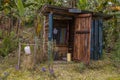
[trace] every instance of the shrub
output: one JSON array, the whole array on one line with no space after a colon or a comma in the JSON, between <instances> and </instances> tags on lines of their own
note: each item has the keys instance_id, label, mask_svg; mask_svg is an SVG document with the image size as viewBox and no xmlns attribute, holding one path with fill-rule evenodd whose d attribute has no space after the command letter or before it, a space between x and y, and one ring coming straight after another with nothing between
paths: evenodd
<instances>
[{"instance_id":1,"label":"shrub","mask_svg":"<svg viewBox=\"0 0 120 80\"><path fill-rule=\"evenodd\" d=\"M15 35L13 31L12 33L11 31L10 36L5 36L3 40L2 41L1 45L0 46L0 55L4 57L6 56L16 48L17 44L17 40L15 39L14 38Z\"/></svg>"},{"instance_id":2,"label":"shrub","mask_svg":"<svg viewBox=\"0 0 120 80\"><path fill-rule=\"evenodd\" d=\"M115 45L114 50L112 53L112 58L113 62L115 65L116 66L120 68L120 41L119 39Z\"/></svg>"}]
</instances>

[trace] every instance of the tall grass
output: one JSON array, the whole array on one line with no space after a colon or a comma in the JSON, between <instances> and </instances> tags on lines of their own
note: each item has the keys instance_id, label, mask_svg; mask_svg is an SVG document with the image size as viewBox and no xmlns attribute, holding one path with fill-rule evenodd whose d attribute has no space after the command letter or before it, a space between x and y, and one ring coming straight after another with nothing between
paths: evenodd
<instances>
[{"instance_id":1,"label":"tall grass","mask_svg":"<svg viewBox=\"0 0 120 80\"><path fill-rule=\"evenodd\" d=\"M116 67L120 68L120 38L116 43L114 49L114 51L112 53L112 57L113 63L114 63Z\"/></svg>"}]
</instances>

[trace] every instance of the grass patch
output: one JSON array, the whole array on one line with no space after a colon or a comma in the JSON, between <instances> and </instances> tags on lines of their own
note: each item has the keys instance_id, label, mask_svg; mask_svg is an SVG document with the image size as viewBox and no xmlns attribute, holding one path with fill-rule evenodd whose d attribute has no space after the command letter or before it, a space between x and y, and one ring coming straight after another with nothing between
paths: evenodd
<instances>
[{"instance_id":1,"label":"grass patch","mask_svg":"<svg viewBox=\"0 0 120 80\"><path fill-rule=\"evenodd\" d=\"M51 74L48 67L48 62L42 63L38 65L37 64L33 70L29 70L23 69L21 68L20 70L16 70L15 65L17 64L15 57L13 58L8 58L4 59L3 63L1 64L0 65L0 78L4 78L8 80L119 80L120 78L119 73L117 71L118 68L114 67L114 65L113 65L106 60L94 61L91 62L89 66L85 66L84 64L80 63L74 63L76 62L68 63L54 63L53 66L54 75L51 75ZM80 72L81 70L82 72L82 73ZM6 74L7 72L7 76Z\"/></svg>"}]
</instances>

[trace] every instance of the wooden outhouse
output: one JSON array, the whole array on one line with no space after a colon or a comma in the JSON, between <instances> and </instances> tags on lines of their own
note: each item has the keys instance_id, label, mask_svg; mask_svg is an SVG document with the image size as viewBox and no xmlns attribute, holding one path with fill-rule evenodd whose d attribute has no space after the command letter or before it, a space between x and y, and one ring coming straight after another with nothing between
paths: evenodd
<instances>
[{"instance_id":1,"label":"wooden outhouse","mask_svg":"<svg viewBox=\"0 0 120 80\"><path fill-rule=\"evenodd\" d=\"M96 60L100 58L101 58L102 52L102 35L103 20L106 19L110 18L110 16L102 14L103 13L96 13L88 11L80 10L74 8L70 8L60 7L50 5L46 5L42 7L40 12L45 16L44 31L44 36L45 42L54 41L56 41L56 45L58 52L57 50L57 55L56 54L55 57L57 56L57 58L60 59L60 57L66 57L67 53L71 53L72 57L72 60L85 62L86 63L88 64L90 60L91 59ZM48 50L48 47L46 43L45 45L45 54L46 54L50 51L46 51Z\"/></svg>"}]
</instances>

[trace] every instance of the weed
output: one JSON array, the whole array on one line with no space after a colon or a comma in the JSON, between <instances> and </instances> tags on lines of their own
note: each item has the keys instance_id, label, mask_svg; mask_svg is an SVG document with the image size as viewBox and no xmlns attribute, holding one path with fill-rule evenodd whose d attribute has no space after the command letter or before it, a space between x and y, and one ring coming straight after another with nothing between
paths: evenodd
<instances>
[{"instance_id":1,"label":"weed","mask_svg":"<svg viewBox=\"0 0 120 80\"><path fill-rule=\"evenodd\" d=\"M0 48L0 55L4 57L6 56L16 48L17 44L17 40L15 39L14 38L14 32L12 32L11 31L10 36L5 36L1 43Z\"/></svg>"},{"instance_id":2,"label":"weed","mask_svg":"<svg viewBox=\"0 0 120 80\"><path fill-rule=\"evenodd\" d=\"M0 30L0 40L2 37L2 30Z\"/></svg>"},{"instance_id":3,"label":"weed","mask_svg":"<svg viewBox=\"0 0 120 80\"><path fill-rule=\"evenodd\" d=\"M120 68L120 40L118 40L116 44L113 52L112 53L112 59L113 63L116 67Z\"/></svg>"},{"instance_id":4,"label":"weed","mask_svg":"<svg viewBox=\"0 0 120 80\"><path fill-rule=\"evenodd\" d=\"M77 66L76 64L75 70L81 73L83 73L86 68L85 64L82 62L80 62Z\"/></svg>"}]
</instances>

